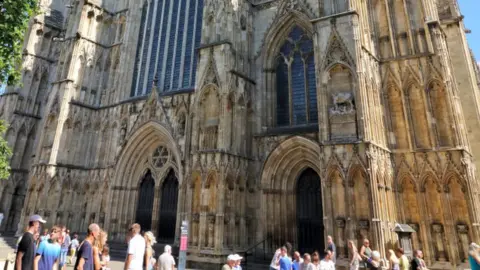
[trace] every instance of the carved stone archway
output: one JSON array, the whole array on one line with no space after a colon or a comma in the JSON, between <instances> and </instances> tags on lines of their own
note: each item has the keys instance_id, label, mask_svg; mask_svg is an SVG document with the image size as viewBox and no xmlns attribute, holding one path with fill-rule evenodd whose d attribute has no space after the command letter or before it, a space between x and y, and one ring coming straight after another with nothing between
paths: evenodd
<instances>
[{"instance_id":1,"label":"carved stone archway","mask_svg":"<svg viewBox=\"0 0 480 270\"><path fill-rule=\"evenodd\" d=\"M300 175L307 169L321 176L319 164L319 156L320 148L318 144L311 140L304 137L296 136L283 141L270 155L264 165L261 181L262 195L262 206L264 215L259 218L259 228L257 237L259 241L269 238L273 246L282 245L285 241L289 241L297 246L297 208L296 195L297 183Z\"/></svg>"},{"instance_id":2,"label":"carved stone archway","mask_svg":"<svg viewBox=\"0 0 480 270\"><path fill-rule=\"evenodd\" d=\"M182 186L183 174L180 151L173 137L171 132L160 123L154 121L150 121L142 126L129 137L125 146L120 153L115 169L115 176L110 190L109 199L111 203L108 211L105 228L109 230L114 240L121 241L124 237L129 224L135 221L135 216L139 193L140 182L143 178L147 169L152 170L152 174L155 181L155 193L153 205L151 230L156 232L159 218L159 207L162 195L161 190L161 185L168 171L172 170L177 178L179 186ZM167 149L169 153L169 158L163 161L161 166L156 166L156 160L153 156L159 147ZM180 192L178 200L179 204L183 203L182 195ZM176 228L178 227L179 215L177 210ZM177 207L177 209L182 209L182 207Z\"/></svg>"}]
</instances>

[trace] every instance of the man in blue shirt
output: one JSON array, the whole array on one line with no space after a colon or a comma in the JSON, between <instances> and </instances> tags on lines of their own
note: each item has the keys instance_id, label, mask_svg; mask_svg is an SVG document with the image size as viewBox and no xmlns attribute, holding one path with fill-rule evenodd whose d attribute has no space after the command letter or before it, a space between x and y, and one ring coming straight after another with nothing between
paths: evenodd
<instances>
[{"instance_id":1,"label":"man in blue shirt","mask_svg":"<svg viewBox=\"0 0 480 270\"><path fill-rule=\"evenodd\" d=\"M292 270L292 261L290 257L288 257L287 250L287 249L284 245L281 249L281 257L279 261L280 270Z\"/></svg>"},{"instance_id":2,"label":"man in blue shirt","mask_svg":"<svg viewBox=\"0 0 480 270\"><path fill-rule=\"evenodd\" d=\"M100 232L100 228L97 224L93 223L88 226L88 234L85 240L81 243L79 248L77 252L77 260L74 269L77 270L94 270L93 253L92 246L95 240L98 236Z\"/></svg>"},{"instance_id":3,"label":"man in blue shirt","mask_svg":"<svg viewBox=\"0 0 480 270\"><path fill-rule=\"evenodd\" d=\"M57 264L60 256L61 246L57 241L61 233L61 229L55 226L51 229L50 238L51 239L41 242L36 252L36 254L34 266L34 270L49 270L53 269L53 266Z\"/></svg>"}]
</instances>

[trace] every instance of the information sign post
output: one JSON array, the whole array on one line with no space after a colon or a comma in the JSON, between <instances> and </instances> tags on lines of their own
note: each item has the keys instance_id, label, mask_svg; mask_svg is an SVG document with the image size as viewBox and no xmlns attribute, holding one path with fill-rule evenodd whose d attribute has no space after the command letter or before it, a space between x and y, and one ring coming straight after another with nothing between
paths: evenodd
<instances>
[{"instance_id":1,"label":"information sign post","mask_svg":"<svg viewBox=\"0 0 480 270\"><path fill-rule=\"evenodd\" d=\"M181 229L180 246L179 255L179 259L178 270L185 270L186 266L187 249L188 241L188 229L189 231L188 225L188 221L182 221Z\"/></svg>"}]
</instances>

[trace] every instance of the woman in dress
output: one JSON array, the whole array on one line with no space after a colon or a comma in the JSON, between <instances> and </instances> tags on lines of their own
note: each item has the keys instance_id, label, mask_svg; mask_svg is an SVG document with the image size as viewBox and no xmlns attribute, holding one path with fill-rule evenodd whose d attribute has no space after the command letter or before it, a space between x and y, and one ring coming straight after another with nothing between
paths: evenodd
<instances>
[{"instance_id":1,"label":"woman in dress","mask_svg":"<svg viewBox=\"0 0 480 270\"><path fill-rule=\"evenodd\" d=\"M469 255L468 257L470 265L472 270L480 270L480 256L479 252L480 250L480 246L475 243L471 243L469 247Z\"/></svg>"},{"instance_id":2,"label":"woman in dress","mask_svg":"<svg viewBox=\"0 0 480 270\"><path fill-rule=\"evenodd\" d=\"M145 260L145 269L148 270L153 270L154 268L155 262L154 255L154 251L152 246L156 243L156 239L152 232L150 231L149 231L144 234L145 242L146 240Z\"/></svg>"},{"instance_id":3,"label":"woman in dress","mask_svg":"<svg viewBox=\"0 0 480 270\"><path fill-rule=\"evenodd\" d=\"M361 258L356 247L354 242L351 239L349 242L348 240L349 256L349 269L352 270L358 270L359 268L360 260Z\"/></svg>"},{"instance_id":4,"label":"woman in dress","mask_svg":"<svg viewBox=\"0 0 480 270\"><path fill-rule=\"evenodd\" d=\"M98 237L97 238L94 243L93 248L94 269L96 270L100 270L106 265L105 261L102 260L101 256L107 241L107 234L105 231L101 230Z\"/></svg>"},{"instance_id":5,"label":"woman in dress","mask_svg":"<svg viewBox=\"0 0 480 270\"><path fill-rule=\"evenodd\" d=\"M400 262L398 257L396 256L394 251L390 249L389 252L389 258L390 268L388 269L395 270L400 270L400 265L399 267Z\"/></svg>"}]
</instances>

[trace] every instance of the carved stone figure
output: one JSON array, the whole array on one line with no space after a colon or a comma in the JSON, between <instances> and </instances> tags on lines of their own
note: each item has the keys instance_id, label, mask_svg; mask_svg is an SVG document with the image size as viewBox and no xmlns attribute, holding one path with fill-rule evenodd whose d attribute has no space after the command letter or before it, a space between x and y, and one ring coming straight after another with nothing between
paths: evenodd
<instances>
[{"instance_id":1,"label":"carved stone figure","mask_svg":"<svg viewBox=\"0 0 480 270\"><path fill-rule=\"evenodd\" d=\"M331 114L342 114L353 113L355 110L353 93L345 92L343 93L332 94L333 106L334 107L330 110Z\"/></svg>"}]
</instances>

